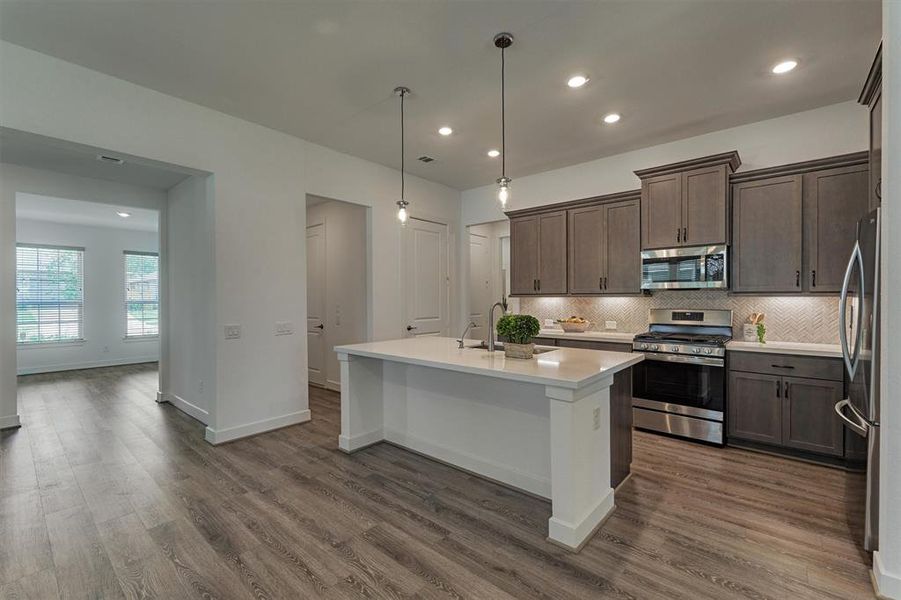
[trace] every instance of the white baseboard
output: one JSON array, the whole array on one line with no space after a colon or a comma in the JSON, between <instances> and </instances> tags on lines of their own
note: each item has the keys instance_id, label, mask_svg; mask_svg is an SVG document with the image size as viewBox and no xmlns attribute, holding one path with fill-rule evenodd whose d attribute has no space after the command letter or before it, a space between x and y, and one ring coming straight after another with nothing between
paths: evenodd
<instances>
[{"instance_id":1,"label":"white baseboard","mask_svg":"<svg viewBox=\"0 0 901 600\"><path fill-rule=\"evenodd\" d=\"M20 418L18 414L4 417L0 417L0 429L16 428L21 426Z\"/></svg>"},{"instance_id":2,"label":"white baseboard","mask_svg":"<svg viewBox=\"0 0 901 600\"><path fill-rule=\"evenodd\" d=\"M901 575L894 573L890 573L886 571L879 551L873 552L873 579L878 597L889 600L901 600Z\"/></svg>"},{"instance_id":3,"label":"white baseboard","mask_svg":"<svg viewBox=\"0 0 901 600\"><path fill-rule=\"evenodd\" d=\"M113 360L95 361L30 367L21 367L17 368L17 375L26 375L67 371L106 367L148 363L160 361L158 356L150 356L148 357L141 357Z\"/></svg>"},{"instance_id":4,"label":"white baseboard","mask_svg":"<svg viewBox=\"0 0 901 600\"><path fill-rule=\"evenodd\" d=\"M341 391L340 381L327 380L326 382L325 389L337 392Z\"/></svg>"},{"instance_id":5,"label":"white baseboard","mask_svg":"<svg viewBox=\"0 0 901 600\"><path fill-rule=\"evenodd\" d=\"M352 436L339 435L338 443L341 450L347 453L353 452L372 445L381 441L384 439L382 429L378 429L369 432Z\"/></svg>"},{"instance_id":6,"label":"white baseboard","mask_svg":"<svg viewBox=\"0 0 901 600\"><path fill-rule=\"evenodd\" d=\"M164 393L160 391L157 391L156 398L156 402L159 403L163 403L168 401Z\"/></svg>"},{"instance_id":7,"label":"white baseboard","mask_svg":"<svg viewBox=\"0 0 901 600\"><path fill-rule=\"evenodd\" d=\"M492 462L458 449L437 445L431 442L395 430L385 429L384 434L384 439L395 444L492 480L514 487L543 498L551 498L551 484L550 479L542 478L510 467L505 465Z\"/></svg>"},{"instance_id":8,"label":"white baseboard","mask_svg":"<svg viewBox=\"0 0 901 600\"><path fill-rule=\"evenodd\" d=\"M171 393L162 394L163 401L168 402L177 408L205 425L209 423L209 414L207 410L203 409L176 395ZM158 398L160 397L160 393L158 393Z\"/></svg>"},{"instance_id":9,"label":"white baseboard","mask_svg":"<svg viewBox=\"0 0 901 600\"><path fill-rule=\"evenodd\" d=\"M566 523L551 516L548 523L548 540L573 550L579 550L590 538L593 534L615 509L613 489L609 489L608 493L581 519L575 523Z\"/></svg>"},{"instance_id":10,"label":"white baseboard","mask_svg":"<svg viewBox=\"0 0 901 600\"><path fill-rule=\"evenodd\" d=\"M309 409L256 422L224 429L217 431L208 426L205 433L205 440L211 444L216 445L242 438L289 426L306 422L312 418Z\"/></svg>"}]
</instances>

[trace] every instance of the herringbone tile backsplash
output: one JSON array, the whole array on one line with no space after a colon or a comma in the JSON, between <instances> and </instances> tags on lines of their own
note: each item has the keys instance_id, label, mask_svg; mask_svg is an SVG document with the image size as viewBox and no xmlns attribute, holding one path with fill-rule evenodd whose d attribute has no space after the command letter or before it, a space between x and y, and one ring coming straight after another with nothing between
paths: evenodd
<instances>
[{"instance_id":1,"label":"herringbone tile backsplash","mask_svg":"<svg viewBox=\"0 0 901 600\"><path fill-rule=\"evenodd\" d=\"M556 319L576 315L591 320L593 330L603 330L605 321L617 321L617 332L642 332L647 329L649 308L717 309L732 309L736 340L742 338L741 326L754 311L766 313L767 340L838 344L838 297L781 297L739 296L716 290L693 290L688 291L661 291L645 297L587 297L565 298L553 297L520 299L520 312L537 317L543 324L545 319Z\"/></svg>"}]
</instances>

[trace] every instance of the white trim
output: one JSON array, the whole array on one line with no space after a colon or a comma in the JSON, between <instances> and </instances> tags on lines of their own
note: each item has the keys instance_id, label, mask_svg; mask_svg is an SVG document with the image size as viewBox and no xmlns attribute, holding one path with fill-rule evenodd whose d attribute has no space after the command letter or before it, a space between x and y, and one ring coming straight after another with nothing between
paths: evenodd
<instances>
[{"instance_id":1,"label":"white trim","mask_svg":"<svg viewBox=\"0 0 901 600\"><path fill-rule=\"evenodd\" d=\"M160 337L157 333L157 335L131 336L126 336L122 338L123 342L131 343L136 342L156 341L157 343L160 339Z\"/></svg>"},{"instance_id":2,"label":"white trim","mask_svg":"<svg viewBox=\"0 0 901 600\"><path fill-rule=\"evenodd\" d=\"M208 424L209 420L209 415L208 411L172 393L158 393L158 398L162 397L164 401L168 402L178 409L204 424Z\"/></svg>"},{"instance_id":3,"label":"white trim","mask_svg":"<svg viewBox=\"0 0 901 600\"><path fill-rule=\"evenodd\" d=\"M138 357L117 360L95 361L91 361L79 363L74 363L17 368L17 375L26 375L67 371L126 365L158 362L160 357L154 356Z\"/></svg>"},{"instance_id":4,"label":"white trim","mask_svg":"<svg viewBox=\"0 0 901 600\"><path fill-rule=\"evenodd\" d=\"M879 598L895 600L901 600L901 575L887 572L885 568L879 551L873 552L873 566L872 570L873 576L873 581L876 593Z\"/></svg>"},{"instance_id":5,"label":"white trim","mask_svg":"<svg viewBox=\"0 0 901 600\"><path fill-rule=\"evenodd\" d=\"M18 414L4 417L0 417L0 430L12 428L16 428L21 426L20 418Z\"/></svg>"},{"instance_id":6,"label":"white trim","mask_svg":"<svg viewBox=\"0 0 901 600\"><path fill-rule=\"evenodd\" d=\"M351 453L377 443L383 441L384 437L383 431L381 428L369 432L352 436L347 436L342 434L338 436L338 443L341 450L347 453Z\"/></svg>"},{"instance_id":7,"label":"white trim","mask_svg":"<svg viewBox=\"0 0 901 600\"><path fill-rule=\"evenodd\" d=\"M579 550L590 538L593 534L615 509L613 489L609 489L608 493L603 497L576 523L566 523L556 517L551 517L548 522L548 540L573 550Z\"/></svg>"},{"instance_id":8,"label":"white trim","mask_svg":"<svg viewBox=\"0 0 901 600\"><path fill-rule=\"evenodd\" d=\"M156 401L157 403L161 403L168 402L166 396L163 392L159 391L157 391L156 396Z\"/></svg>"},{"instance_id":9,"label":"white trim","mask_svg":"<svg viewBox=\"0 0 901 600\"><path fill-rule=\"evenodd\" d=\"M205 440L211 444L215 445L285 427L306 422L311 419L310 409L308 409L281 416L254 422L217 431L208 426L205 431Z\"/></svg>"},{"instance_id":10,"label":"white trim","mask_svg":"<svg viewBox=\"0 0 901 600\"><path fill-rule=\"evenodd\" d=\"M88 340L81 338L77 339L42 342L17 342L16 345L17 350L32 349L57 348L64 347L79 347L84 345Z\"/></svg>"},{"instance_id":11,"label":"white trim","mask_svg":"<svg viewBox=\"0 0 901 600\"><path fill-rule=\"evenodd\" d=\"M481 476L547 499L551 499L551 483L550 479L541 478L506 465L495 462L452 448L447 448L405 433L390 429L384 429L384 439L392 443Z\"/></svg>"},{"instance_id":12,"label":"white trim","mask_svg":"<svg viewBox=\"0 0 901 600\"><path fill-rule=\"evenodd\" d=\"M327 379L324 387L328 390L334 391L340 393L341 389L340 382Z\"/></svg>"}]
</instances>

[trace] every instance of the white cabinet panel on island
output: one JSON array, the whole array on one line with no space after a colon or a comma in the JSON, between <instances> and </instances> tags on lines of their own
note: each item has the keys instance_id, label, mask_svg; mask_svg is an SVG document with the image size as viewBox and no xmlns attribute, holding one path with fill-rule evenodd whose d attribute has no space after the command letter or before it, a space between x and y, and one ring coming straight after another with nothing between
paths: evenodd
<instances>
[{"instance_id":1,"label":"white cabinet panel on island","mask_svg":"<svg viewBox=\"0 0 901 600\"><path fill-rule=\"evenodd\" d=\"M455 339L428 337L377 342L335 347L341 366L341 431L338 447L349 453L384 440L552 501L552 515L549 521L549 541L578 550L614 508L611 478L610 388L616 374L643 360L643 354L560 348L546 351L529 360L506 359L502 351L491 352L473 347L459 348Z\"/></svg>"}]
</instances>

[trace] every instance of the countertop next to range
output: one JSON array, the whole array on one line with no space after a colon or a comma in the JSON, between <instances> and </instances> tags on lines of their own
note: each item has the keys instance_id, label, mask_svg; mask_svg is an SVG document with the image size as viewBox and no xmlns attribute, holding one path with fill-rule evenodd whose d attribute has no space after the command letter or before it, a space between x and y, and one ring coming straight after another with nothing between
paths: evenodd
<instances>
[{"instance_id":1,"label":"countertop next to range","mask_svg":"<svg viewBox=\"0 0 901 600\"><path fill-rule=\"evenodd\" d=\"M764 344L734 340L727 344L727 349L731 351L752 352L835 358L842 358L842 353L840 345L799 342L771 341ZM542 329L538 337L631 344L633 337L637 334L614 331L587 331L583 333L567 333L557 329Z\"/></svg>"}]
</instances>

